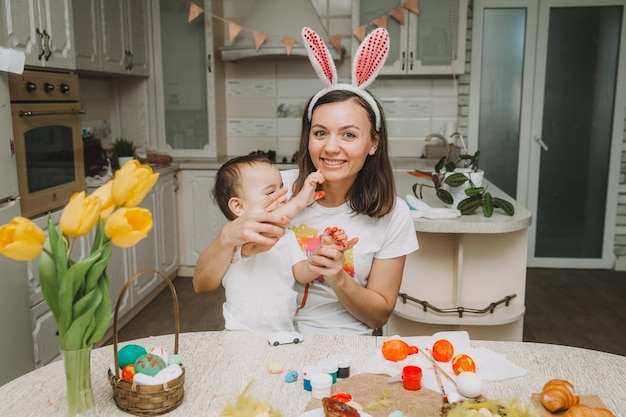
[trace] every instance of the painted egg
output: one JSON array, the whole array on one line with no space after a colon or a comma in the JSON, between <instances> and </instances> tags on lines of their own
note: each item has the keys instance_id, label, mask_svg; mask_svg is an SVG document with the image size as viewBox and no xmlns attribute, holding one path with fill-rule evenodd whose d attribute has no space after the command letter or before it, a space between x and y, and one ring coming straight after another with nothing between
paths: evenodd
<instances>
[{"instance_id":1,"label":"painted egg","mask_svg":"<svg viewBox=\"0 0 626 417\"><path fill-rule=\"evenodd\" d=\"M289 371L285 376L285 380L288 384L289 383L297 381L298 377L298 372L296 371Z\"/></svg>"},{"instance_id":2,"label":"painted egg","mask_svg":"<svg viewBox=\"0 0 626 417\"><path fill-rule=\"evenodd\" d=\"M123 379L132 382L135 374L134 364L128 364L122 369L122 373L121 375Z\"/></svg>"},{"instance_id":3,"label":"painted egg","mask_svg":"<svg viewBox=\"0 0 626 417\"><path fill-rule=\"evenodd\" d=\"M119 367L123 368L129 364L134 364L139 357L147 353L146 349L144 347L134 344L129 344L119 349L118 353L118 357Z\"/></svg>"},{"instance_id":4,"label":"painted egg","mask_svg":"<svg viewBox=\"0 0 626 417\"><path fill-rule=\"evenodd\" d=\"M455 356L452 360L452 368L456 375L458 375L464 372L476 372L476 366L474 361L469 355L465 354L460 354Z\"/></svg>"},{"instance_id":5,"label":"painted egg","mask_svg":"<svg viewBox=\"0 0 626 417\"><path fill-rule=\"evenodd\" d=\"M417 347L413 346L409 346L407 343L401 340L393 339L384 342L382 348L382 353L385 359L393 361L400 361L405 359L409 355L418 353Z\"/></svg>"},{"instance_id":6,"label":"painted egg","mask_svg":"<svg viewBox=\"0 0 626 417\"><path fill-rule=\"evenodd\" d=\"M178 365L182 365L182 356L179 354L174 354L169 357L168 362L167 360L168 365L176 364Z\"/></svg>"},{"instance_id":7,"label":"painted egg","mask_svg":"<svg viewBox=\"0 0 626 417\"><path fill-rule=\"evenodd\" d=\"M468 398L475 398L482 394L483 387L483 383L480 377L476 373L472 372L461 372L456 379L456 383L457 389L459 393Z\"/></svg>"},{"instance_id":8,"label":"painted egg","mask_svg":"<svg viewBox=\"0 0 626 417\"><path fill-rule=\"evenodd\" d=\"M432 349L432 354L434 359L440 362L447 362L451 360L454 355L454 348L451 342L446 339L439 339L433 344Z\"/></svg>"},{"instance_id":9,"label":"painted egg","mask_svg":"<svg viewBox=\"0 0 626 417\"><path fill-rule=\"evenodd\" d=\"M141 373L146 375L153 376L159 373L163 369L167 366L165 362L162 358L154 354L146 353L138 358L134 364L136 373Z\"/></svg>"},{"instance_id":10,"label":"painted egg","mask_svg":"<svg viewBox=\"0 0 626 417\"><path fill-rule=\"evenodd\" d=\"M147 353L155 354L156 355L162 358L167 364L169 357L169 356L164 348L160 347L153 347L149 349Z\"/></svg>"}]
</instances>

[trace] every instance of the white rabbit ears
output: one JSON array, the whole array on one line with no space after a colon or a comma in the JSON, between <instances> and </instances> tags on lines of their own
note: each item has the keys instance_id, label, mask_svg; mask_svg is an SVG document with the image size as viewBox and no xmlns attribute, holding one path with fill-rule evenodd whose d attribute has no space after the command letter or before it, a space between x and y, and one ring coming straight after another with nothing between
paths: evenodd
<instances>
[{"instance_id":1,"label":"white rabbit ears","mask_svg":"<svg viewBox=\"0 0 626 417\"><path fill-rule=\"evenodd\" d=\"M313 67L325 87L314 96L308 107L308 119L311 120L313 108L320 97L333 90L348 90L360 96L370 105L376 116L376 129L380 128L381 120L379 108L373 97L365 90L375 79L381 70L385 62L389 48L389 36L387 30L383 28L378 28L370 33L361 43L352 62L352 77L351 84L339 84L335 65L328 49L324 42L317 33L305 26L302 30L302 38Z\"/></svg>"}]
</instances>

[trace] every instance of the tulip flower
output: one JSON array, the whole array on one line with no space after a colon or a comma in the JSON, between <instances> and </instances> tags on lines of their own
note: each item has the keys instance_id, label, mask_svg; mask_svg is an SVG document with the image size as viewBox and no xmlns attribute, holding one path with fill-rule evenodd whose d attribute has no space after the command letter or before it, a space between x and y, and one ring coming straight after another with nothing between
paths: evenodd
<instances>
[{"instance_id":1,"label":"tulip flower","mask_svg":"<svg viewBox=\"0 0 626 417\"><path fill-rule=\"evenodd\" d=\"M101 199L93 195L86 196L84 191L79 193L74 194L66 206L63 210L59 223L63 235L68 236L77 237L86 235L93 227L97 223L100 213Z\"/></svg>"},{"instance_id":2,"label":"tulip flower","mask_svg":"<svg viewBox=\"0 0 626 417\"><path fill-rule=\"evenodd\" d=\"M105 227L105 235L110 238L111 242L118 247L125 248L131 247L141 240L145 238L153 226L152 215L149 210L141 208L128 208L124 207L113 212L106 222Z\"/></svg>"},{"instance_id":3,"label":"tulip flower","mask_svg":"<svg viewBox=\"0 0 626 417\"><path fill-rule=\"evenodd\" d=\"M23 217L14 217L11 222L0 227L0 253L5 256L16 260L23 261L34 259L41 253L46 238L45 234L35 223L28 219Z\"/></svg>"},{"instance_id":4,"label":"tulip flower","mask_svg":"<svg viewBox=\"0 0 626 417\"><path fill-rule=\"evenodd\" d=\"M146 165L142 165L136 160L131 160L122 166L115 174L112 185L111 194L116 206L129 208L136 207L144 198L158 179L159 174L154 174L151 167Z\"/></svg>"},{"instance_id":5,"label":"tulip flower","mask_svg":"<svg viewBox=\"0 0 626 417\"><path fill-rule=\"evenodd\" d=\"M99 197L101 201L100 212L101 217L105 220L107 219L116 207L112 197L111 192L113 183L112 179L95 190L92 194Z\"/></svg>"}]
</instances>

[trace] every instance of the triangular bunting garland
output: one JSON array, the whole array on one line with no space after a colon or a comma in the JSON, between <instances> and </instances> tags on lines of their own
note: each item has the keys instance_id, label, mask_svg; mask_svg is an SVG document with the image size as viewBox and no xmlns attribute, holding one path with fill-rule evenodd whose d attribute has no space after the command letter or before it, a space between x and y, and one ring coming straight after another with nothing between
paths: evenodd
<instances>
[{"instance_id":1,"label":"triangular bunting garland","mask_svg":"<svg viewBox=\"0 0 626 417\"><path fill-rule=\"evenodd\" d=\"M396 20L402 25L404 24L403 10L402 6L399 6L391 11L389 14L392 17Z\"/></svg>"},{"instance_id":2,"label":"triangular bunting garland","mask_svg":"<svg viewBox=\"0 0 626 417\"><path fill-rule=\"evenodd\" d=\"M296 42L296 38L293 37L289 37L285 36L287 37L283 37L283 42L285 46L287 55L289 56L290 55L294 45Z\"/></svg>"},{"instance_id":3,"label":"triangular bunting garland","mask_svg":"<svg viewBox=\"0 0 626 417\"><path fill-rule=\"evenodd\" d=\"M341 53L341 44L342 36L341 34L338 34L330 36L329 40L331 44L338 53Z\"/></svg>"},{"instance_id":4,"label":"triangular bunting garland","mask_svg":"<svg viewBox=\"0 0 626 417\"><path fill-rule=\"evenodd\" d=\"M265 33L261 32L255 32L257 31L253 32L256 50L258 51L266 40L267 36Z\"/></svg>"},{"instance_id":5,"label":"triangular bunting garland","mask_svg":"<svg viewBox=\"0 0 626 417\"><path fill-rule=\"evenodd\" d=\"M193 2L190 2L188 18L188 23L189 23L195 19L204 12L204 9Z\"/></svg>"},{"instance_id":6,"label":"triangular bunting garland","mask_svg":"<svg viewBox=\"0 0 626 417\"><path fill-rule=\"evenodd\" d=\"M229 35L229 41L233 41L240 32L241 32L242 28L241 26L235 23L231 22L230 21L228 25Z\"/></svg>"},{"instance_id":7,"label":"triangular bunting garland","mask_svg":"<svg viewBox=\"0 0 626 417\"><path fill-rule=\"evenodd\" d=\"M358 40L362 42L365 37L366 26L364 25L359 27L358 27L352 31L354 35Z\"/></svg>"},{"instance_id":8,"label":"triangular bunting garland","mask_svg":"<svg viewBox=\"0 0 626 417\"><path fill-rule=\"evenodd\" d=\"M387 16L382 16L374 20L374 23L377 27L382 28L387 28Z\"/></svg>"},{"instance_id":9,"label":"triangular bunting garland","mask_svg":"<svg viewBox=\"0 0 626 417\"><path fill-rule=\"evenodd\" d=\"M403 5L403 7L416 14L419 14L419 9L417 4L417 0L406 0Z\"/></svg>"}]
</instances>

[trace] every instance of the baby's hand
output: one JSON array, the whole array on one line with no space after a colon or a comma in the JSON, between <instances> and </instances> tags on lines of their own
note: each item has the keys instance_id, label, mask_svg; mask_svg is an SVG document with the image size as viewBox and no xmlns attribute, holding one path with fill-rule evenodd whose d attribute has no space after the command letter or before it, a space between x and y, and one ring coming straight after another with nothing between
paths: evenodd
<instances>
[{"instance_id":1,"label":"baby's hand","mask_svg":"<svg viewBox=\"0 0 626 417\"><path fill-rule=\"evenodd\" d=\"M334 247L342 252L344 252L350 249L355 246L359 239L355 238L348 240L347 236L344 231L344 230L337 227L327 227L321 237L321 244L325 246L330 246Z\"/></svg>"},{"instance_id":2,"label":"baby's hand","mask_svg":"<svg viewBox=\"0 0 626 417\"><path fill-rule=\"evenodd\" d=\"M304 208L320 198L324 197L325 193L324 191L316 191L318 185L323 183L325 180L320 170L310 173L305 180L302 190L298 194L294 199L297 199L303 202Z\"/></svg>"}]
</instances>

